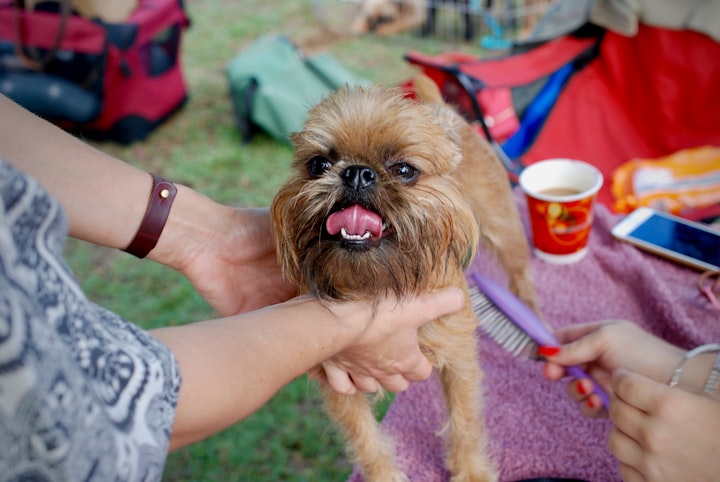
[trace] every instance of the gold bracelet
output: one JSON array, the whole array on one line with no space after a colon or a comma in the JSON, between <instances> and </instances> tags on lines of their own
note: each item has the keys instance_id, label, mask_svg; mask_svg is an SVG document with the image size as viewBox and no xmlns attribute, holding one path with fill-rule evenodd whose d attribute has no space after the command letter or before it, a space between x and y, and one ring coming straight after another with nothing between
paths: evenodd
<instances>
[{"instance_id":1,"label":"gold bracelet","mask_svg":"<svg viewBox=\"0 0 720 482\"><path fill-rule=\"evenodd\" d=\"M699 346L686 352L678 365L673 372L669 385L671 387L675 387L679 382L684 366L687 361L700 354L710 352L716 352L720 353L720 344L714 343ZM720 371L720 366L717 370Z\"/></svg>"}]
</instances>

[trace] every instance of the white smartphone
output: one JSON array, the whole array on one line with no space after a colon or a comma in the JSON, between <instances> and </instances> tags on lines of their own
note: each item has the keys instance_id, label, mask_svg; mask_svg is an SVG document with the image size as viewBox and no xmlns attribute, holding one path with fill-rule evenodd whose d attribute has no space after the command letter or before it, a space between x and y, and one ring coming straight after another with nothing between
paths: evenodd
<instances>
[{"instance_id":1,"label":"white smartphone","mask_svg":"<svg viewBox=\"0 0 720 482\"><path fill-rule=\"evenodd\" d=\"M612 234L617 238L628 242L642 249L703 271L708 270L715 271L720 270L720 233L701 223L691 221L660 211L650 208L642 207L633 211L612 228Z\"/></svg>"}]
</instances>

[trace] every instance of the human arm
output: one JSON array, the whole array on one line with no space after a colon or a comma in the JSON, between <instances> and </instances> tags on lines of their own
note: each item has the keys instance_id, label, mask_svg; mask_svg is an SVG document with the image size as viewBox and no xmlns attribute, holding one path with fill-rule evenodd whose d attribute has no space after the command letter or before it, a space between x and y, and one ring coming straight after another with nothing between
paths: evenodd
<instances>
[{"instance_id":1,"label":"human arm","mask_svg":"<svg viewBox=\"0 0 720 482\"><path fill-rule=\"evenodd\" d=\"M462 292L454 286L436 293L425 294L399 302L391 297L379 300L376 304L363 302L325 303L309 297L296 298L284 303L241 315L203 322L154 330L152 334L169 347L178 361L183 380L171 440L171 448L175 449L204 438L237 422L257 410L283 386L328 358L345 353L364 365L379 365L375 373L380 377L400 374L409 379L426 378L430 373L429 363L422 354L417 343L417 330L422 324L443 315L459 310L463 302Z\"/></svg>"},{"instance_id":2,"label":"human arm","mask_svg":"<svg viewBox=\"0 0 720 482\"><path fill-rule=\"evenodd\" d=\"M136 234L147 207L152 181L148 173L106 154L34 115L0 94L0 156L16 168L31 175L59 200L68 217L71 236L111 248L124 249ZM266 209L237 209L222 205L185 186L178 185L178 191L167 222L156 247L149 253L148 258L180 271L190 280L196 289L222 317L283 301L294 295L294 288L282 280L276 257L270 226L269 214Z\"/></svg>"},{"instance_id":3,"label":"human arm","mask_svg":"<svg viewBox=\"0 0 720 482\"><path fill-rule=\"evenodd\" d=\"M44 188L59 200L68 217L72 236L112 248L123 248L129 244L144 214L151 185L151 178L143 171L120 161L98 150L29 112L6 97L0 94L0 156L12 165L36 178Z\"/></svg>"}]
</instances>

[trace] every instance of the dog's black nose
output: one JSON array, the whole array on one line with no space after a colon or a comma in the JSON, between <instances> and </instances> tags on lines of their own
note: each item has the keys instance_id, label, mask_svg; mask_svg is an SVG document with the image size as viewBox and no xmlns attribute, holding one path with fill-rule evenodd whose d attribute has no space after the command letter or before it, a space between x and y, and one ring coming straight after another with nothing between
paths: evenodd
<instances>
[{"instance_id":1,"label":"dog's black nose","mask_svg":"<svg viewBox=\"0 0 720 482\"><path fill-rule=\"evenodd\" d=\"M342 174L344 184L348 187L358 190L370 187L374 185L377 178L377 174L371 167L359 165L351 165L344 170Z\"/></svg>"}]
</instances>

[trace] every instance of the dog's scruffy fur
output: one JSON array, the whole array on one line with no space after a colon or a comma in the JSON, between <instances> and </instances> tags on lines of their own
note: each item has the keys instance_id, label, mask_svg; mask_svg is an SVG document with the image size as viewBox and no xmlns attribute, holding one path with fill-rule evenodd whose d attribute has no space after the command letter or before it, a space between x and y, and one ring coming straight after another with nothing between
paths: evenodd
<instances>
[{"instance_id":1,"label":"dog's scruffy fur","mask_svg":"<svg viewBox=\"0 0 720 482\"><path fill-rule=\"evenodd\" d=\"M451 285L467 288L463 270L469 265L480 241L494 252L508 275L510 288L531 307L537 307L528 265L529 251L505 170L489 145L452 109L444 105L435 84L423 75L414 80L417 94L426 103L409 99L400 90L377 86L340 89L313 108L303 130L292 137L296 149L293 176L278 193L271 207L279 258L285 275L302 289L322 299L372 299L388 292L402 297ZM449 415L447 466L454 482L496 481L496 469L487 454L482 414L481 373L477 357L476 322L469 299L460 313L440 318L422 327L418 335L425 353L437 368L444 391ZM391 440L382 434L374 416L370 399L365 394L343 395L323 387L328 412L345 433L349 447L367 481L394 482L408 480L395 465Z\"/></svg>"}]
</instances>

